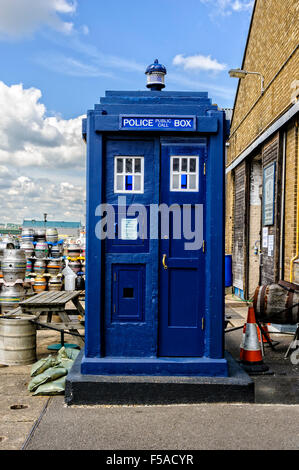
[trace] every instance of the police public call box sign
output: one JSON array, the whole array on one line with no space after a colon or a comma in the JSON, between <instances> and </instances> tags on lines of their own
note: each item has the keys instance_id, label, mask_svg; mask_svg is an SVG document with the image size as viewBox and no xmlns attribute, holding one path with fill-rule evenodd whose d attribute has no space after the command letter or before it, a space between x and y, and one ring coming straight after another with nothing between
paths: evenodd
<instances>
[{"instance_id":1,"label":"police public call box sign","mask_svg":"<svg viewBox=\"0 0 299 470\"><path fill-rule=\"evenodd\" d=\"M120 129L125 130L139 130L146 131L150 130L155 131L196 131L196 116L157 116L127 115L120 115Z\"/></svg>"}]
</instances>

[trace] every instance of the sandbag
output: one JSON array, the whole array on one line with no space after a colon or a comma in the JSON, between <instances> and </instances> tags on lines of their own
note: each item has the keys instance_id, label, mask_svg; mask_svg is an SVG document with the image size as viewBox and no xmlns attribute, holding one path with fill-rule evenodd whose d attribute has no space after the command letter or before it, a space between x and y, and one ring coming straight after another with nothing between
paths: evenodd
<instances>
[{"instance_id":1,"label":"sandbag","mask_svg":"<svg viewBox=\"0 0 299 470\"><path fill-rule=\"evenodd\" d=\"M44 383L55 380L66 375L68 373L67 369L64 368L59 366L55 366L55 367L48 368L47 370L40 374L32 378L28 385L28 390L31 392L35 390L41 385Z\"/></svg>"},{"instance_id":2,"label":"sandbag","mask_svg":"<svg viewBox=\"0 0 299 470\"><path fill-rule=\"evenodd\" d=\"M32 365L31 372L31 377L34 377L42 373L47 369L56 365L56 359L51 355L50 354L47 358L43 358L38 361Z\"/></svg>"},{"instance_id":3,"label":"sandbag","mask_svg":"<svg viewBox=\"0 0 299 470\"><path fill-rule=\"evenodd\" d=\"M65 376L56 380L40 385L37 389L33 394L34 396L39 395L59 395L64 394L65 388L66 376Z\"/></svg>"},{"instance_id":4,"label":"sandbag","mask_svg":"<svg viewBox=\"0 0 299 470\"><path fill-rule=\"evenodd\" d=\"M68 358L74 361L75 361L75 360L80 352L80 350L72 348L66 348L66 353Z\"/></svg>"},{"instance_id":5,"label":"sandbag","mask_svg":"<svg viewBox=\"0 0 299 470\"><path fill-rule=\"evenodd\" d=\"M70 359L64 359L64 358L60 360L59 361L57 365L59 365L59 367L63 367L63 368L67 369L68 373L73 365L74 361Z\"/></svg>"}]
</instances>

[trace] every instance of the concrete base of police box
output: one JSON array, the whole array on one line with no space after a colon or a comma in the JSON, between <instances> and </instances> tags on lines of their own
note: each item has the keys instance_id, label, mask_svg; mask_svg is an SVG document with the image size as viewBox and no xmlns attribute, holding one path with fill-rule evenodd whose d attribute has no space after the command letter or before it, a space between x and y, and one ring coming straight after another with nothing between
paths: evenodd
<instances>
[{"instance_id":1,"label":"concrete base of police box","mask_svg":"<svg viewBox=\"0 0 299 470\"><path fill-rule=\"evenodd\" d=\"M140 376L86 375L81 374L81 362L83 355L82 349L66 379L65 401L67 405L120 404L124 405L151 404L172 404L230 402L254 402L254 382L232 357L229 353L225 352L225 357L228 361L229 377L165 376Z\"/></svg>"}]
</instances>

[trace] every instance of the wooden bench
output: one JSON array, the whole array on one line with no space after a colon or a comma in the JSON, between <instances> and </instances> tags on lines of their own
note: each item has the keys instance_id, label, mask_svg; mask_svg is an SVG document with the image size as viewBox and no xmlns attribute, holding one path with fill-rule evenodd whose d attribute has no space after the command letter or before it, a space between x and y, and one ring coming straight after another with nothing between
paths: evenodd
<instances>
[{"instance_id":1,"label":"wooden bench","mask_svg":"<svg viewBox=\"0 0 299 470\"><path fill-rule=\"evenodd\" d=\"M79 296L81 295L81 291L52 291L40 293L20 302L20 306L24 314L28 314L35 315L37 320L33 320L39 327L53 329L61 332L62 342L65 330L67 330L75 336L79 336L84 342L84 337L79 333L78 329L84 329L84 325L79 321L76 322L71 320L69 316L71 314L76 314L84 318L85 311L79 300ZM52 322L52 317L54 314L59 316L62 322L61 323L57 323ZM65 306L68 302L72 302L75 308L72 310L66 310ZM38 318L42 315L47 315L47 319L46 322L40 322Z\"/></svg>"}]
</instances>

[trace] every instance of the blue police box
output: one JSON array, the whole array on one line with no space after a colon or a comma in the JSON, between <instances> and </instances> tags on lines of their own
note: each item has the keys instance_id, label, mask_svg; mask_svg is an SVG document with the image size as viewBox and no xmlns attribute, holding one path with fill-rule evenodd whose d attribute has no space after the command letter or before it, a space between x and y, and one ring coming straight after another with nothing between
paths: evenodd
<instances>
[{"instance_id":1,"label":"blue police box","mask_svg":"<svg viewBox=\"0 0 299 470\"><path fill-rule=\"evenodd\" d=\"M166 68L156 61L146 71L149 91L108 91L83 122L83 135L87 145L87 214L85 351L81 363L81 374L112 375L213 376L226 377L228 373L227 361L224 357L224 215L225 113L213 105L205 92L163 92Z\"/></svg>"}]
</instances>

